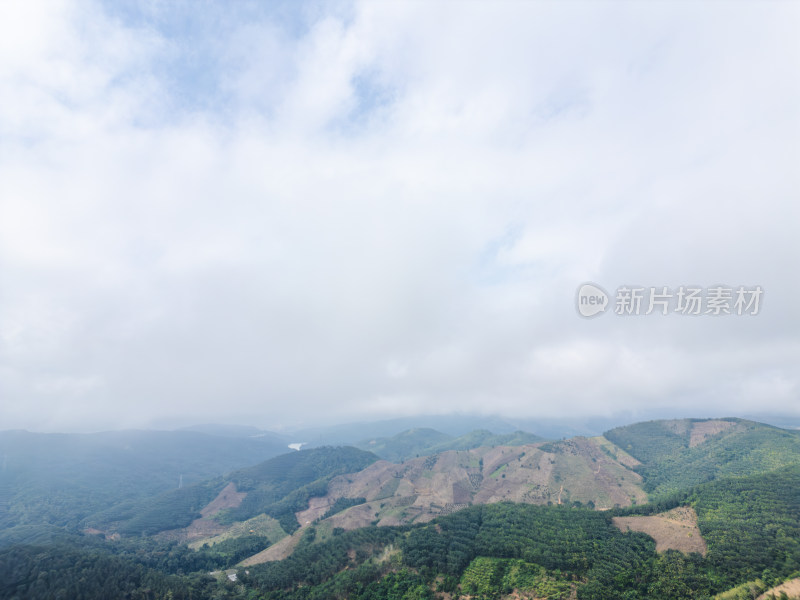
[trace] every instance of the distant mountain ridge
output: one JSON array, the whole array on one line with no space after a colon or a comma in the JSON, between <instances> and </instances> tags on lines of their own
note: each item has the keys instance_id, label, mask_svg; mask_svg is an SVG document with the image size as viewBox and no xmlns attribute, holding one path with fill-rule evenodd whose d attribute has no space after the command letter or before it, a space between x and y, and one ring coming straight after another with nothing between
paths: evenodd
<instances>
[{"instance_id":1,"label":"distant mountain ridge","mask_svg":"<svg viewBox=\"0 0 800 600\"><path fill-rule=\"evenodd\" d=\"M177 431L189 431L225 437L254 438L258 438L275 443L287 445L291 441L287 436L270 431L261 429L255 426L222 424L215 424L200 424L181 428Z\"/></svg>"},{"instance_id":2,"label":"distant mountain ridge","mask_svg":"<svg viewBox=\"0 0 800 600\"><path fill-rule=\"evenodd\" d=\"M12 530L35 532L39 526L76 527L89 516L114 506L151 498L162 493L209 479L288 451L284 443L255 438L232 438L187 431L120 431L89 434L46 434L17 430L0 432L0 540L12 536Z\"/></svg>"},{"instance_id":3,"label":"distant mountain ridge","mask_svg":"<svg viewBox=\"0 0 800 600\"><path fill-rule=\"evenodd\" d=\"M480 429L469 432L457 437L429 428L408 429L392 437L376 438L356 442L355 446L373 452L383 459L395 462L401 461L411 458L430 455L449 450L466 450L486 446L495 446L499 445L514 446L546 441L539 436L521 431L503 434L496 434L486 429Z\"/></svg>"}]
</instances>

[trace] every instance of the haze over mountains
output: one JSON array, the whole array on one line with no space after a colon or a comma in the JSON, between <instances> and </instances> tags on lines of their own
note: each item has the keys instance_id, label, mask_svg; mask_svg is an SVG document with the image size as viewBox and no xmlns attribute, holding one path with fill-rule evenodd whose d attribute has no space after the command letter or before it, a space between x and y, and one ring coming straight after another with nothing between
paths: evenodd
<instances>
[{"instance_id":1,"label":"haze over mountains","mask_svg":"<svg viewBox=\"0 0 800 600\"><path fill-rule=\"evenodd\" d=\"M769 487L790 495L771 500L784 535L763 543L783 557L776 572L788 577L800 562L800 547L787 541L788 529L800 528L800 495L792 482L800 473L800 433L738 418L653 421L613 428L598 436L549 440L528 432L495 433L480 429L456 436L426 427L355 440L352 446L315 446L293 451L287 449L288 438L247 427L200 426L191 431L88 434L34 434L17 431L0 432L0 545L19 559L31 545L68 547L73 551L123 556L146 539L147 554L166 544L181 565L215 565L234 569L240 582L249 572L288 560L305 562L310 554L343 542L360 548L361 535L377 536L365 557L401 542L403 564L412 568L416 551L396 537L404 526L421 536L432 519L439 529L463 513L475 518L477 507L488 506L484 519L506 514L503 505L608 515L588 526L648 531L661 553L702 551L707 570L726 544L716 540L705 499L731 493L730 483L745 487L724 502L726 513L734 510L743 523L759 512L762 483L747 478L771 476ZM575 580L563 580L548 571L535 580L562 590L549 598L592 597L589 571ZM471 590L477 573L465 563L453 572L458 590ZM761 573L755 566L751 577L739 573L722 579L736 585ZM519 518L560 519L559 513L520 513ZM273 590L272 585L252 579L243 589ZM508 575L510 565L491 561L490 568ZM338 567L318 581L337 577ZM364 429L355 426L351 433L363 435ZM743 557L746 563L767 560ZM530 563L546 567L541 558Z\"/></svg>"}]
</instances>

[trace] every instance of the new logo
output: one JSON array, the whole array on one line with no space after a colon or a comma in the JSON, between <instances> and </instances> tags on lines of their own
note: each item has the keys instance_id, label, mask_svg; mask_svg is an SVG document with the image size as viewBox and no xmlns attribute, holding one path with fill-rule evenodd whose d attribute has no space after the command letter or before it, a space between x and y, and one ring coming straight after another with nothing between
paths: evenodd
<instances>
[{"instance_id":1,"label":"new logo","mask_svg":"<svg viewBox=\"0 0 800 600\"><path fill-rule=\"evenodd\" d=\"M602 288L592 283L585 283L579 287L577 295L577 311L584 317L590 318L598 315L604 312L608 306L609 302L609 296Z\"/></svg>"}]
</instances>

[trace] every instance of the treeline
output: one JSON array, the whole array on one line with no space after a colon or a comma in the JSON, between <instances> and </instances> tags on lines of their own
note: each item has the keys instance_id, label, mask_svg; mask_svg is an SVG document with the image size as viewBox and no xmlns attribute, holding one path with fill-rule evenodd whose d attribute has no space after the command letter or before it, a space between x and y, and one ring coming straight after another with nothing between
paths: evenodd
<instances>
[{"instance_id":1,"label":"treeline","mask_svg":"<svg viewBox=\"0 0 800 600\"><path fill-rule=\"evenodd\" d=\"M347 509L351 507L366 503L366 498L362 497L353 498L339 497L335 501L321 518L323 520Z\"/></svg>"}]
</instances>

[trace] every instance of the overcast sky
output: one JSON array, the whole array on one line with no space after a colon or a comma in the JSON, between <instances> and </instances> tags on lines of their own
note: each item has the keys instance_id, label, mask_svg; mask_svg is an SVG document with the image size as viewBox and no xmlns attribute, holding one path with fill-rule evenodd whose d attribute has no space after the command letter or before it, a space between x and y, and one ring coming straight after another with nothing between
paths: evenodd
<instances>
[{"instance_id":1,"label":"overcast sky","mask_svg":"<svg viewBox=\"0 0 800 600\"><path fill-rule=\"evenodd\" d=\"M0 3L0 428L83 431L217 421L273 428L455 411L529 417L634 415L719 416L761 413L800 414L800 4L788 2L632 3L570 2L120 2L8 0ZM622 286L762 288L758 315L615 315L615 293ZM611 295L608 311L588 320L576 311L577 288L594 281Z\"/></svg>"}]
</instances>

